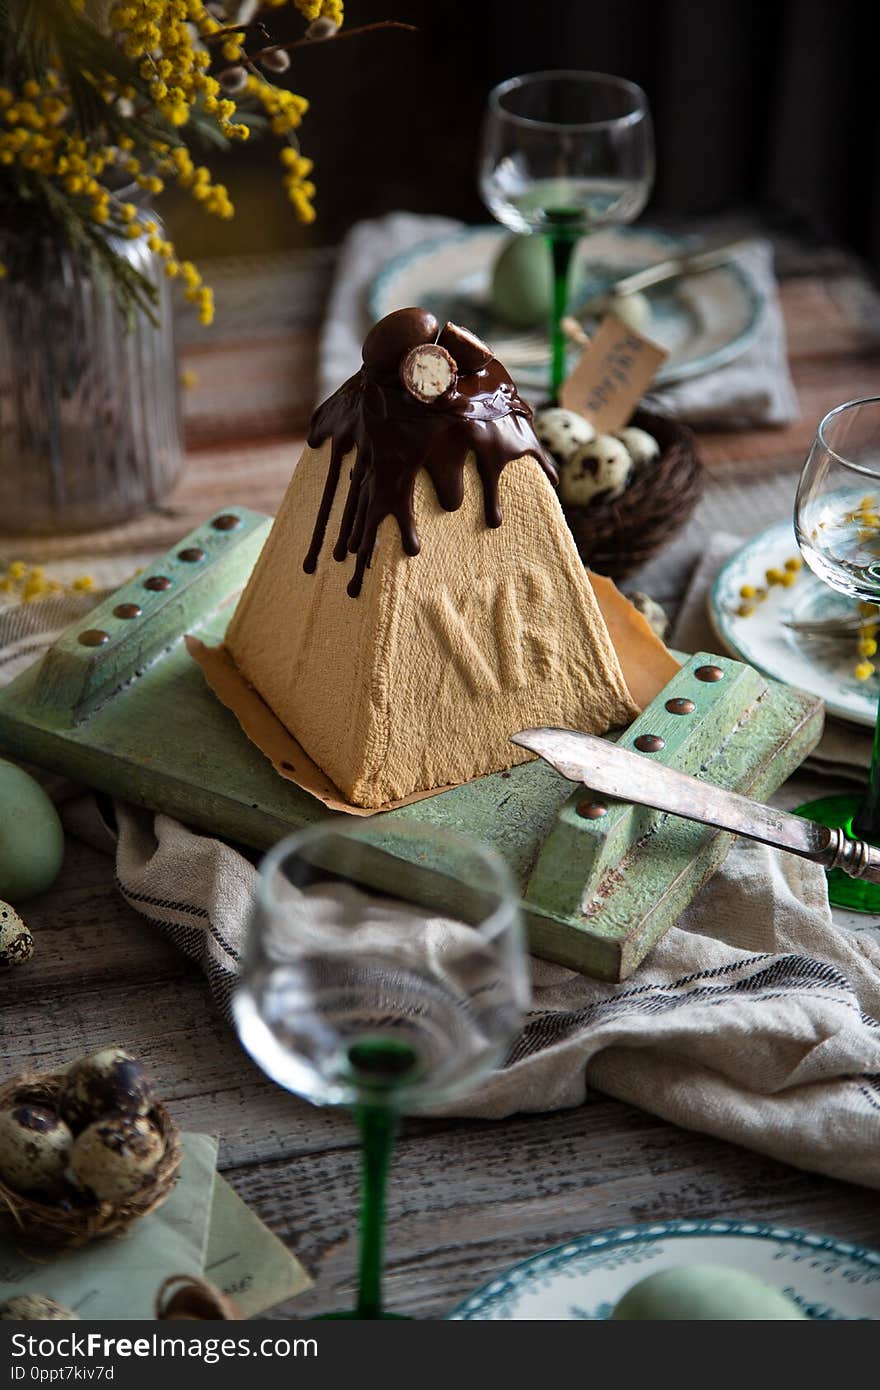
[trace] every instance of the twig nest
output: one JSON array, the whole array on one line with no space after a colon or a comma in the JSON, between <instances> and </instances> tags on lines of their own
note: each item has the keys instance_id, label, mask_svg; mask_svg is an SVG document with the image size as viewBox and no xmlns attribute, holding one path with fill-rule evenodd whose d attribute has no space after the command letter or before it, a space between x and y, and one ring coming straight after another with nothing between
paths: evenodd
<instances>
[{"instance_id":1,"label":"twig nest","mask_svg":"<svg viewBox=\"0 0 880 1390\"><path fill-rule=\"evenodd\" d=\"M560 407L551 407L536 412L533 423L536 435L543 447L550 453L560 470L580 447L591 442L595 437L596 431L590 422L576 412Z\"/></svg>"},{"instance_id":2,"label":"twig nest","mask_svg":"<svg viewBox=\"0 0 880 1390\"><path fill-rule=\"evenodd\" d=\"M622 496L630 480L633 466L629 452L619 439L608 435L598 435L591 442L583 444L566 460L560 471L560 495L564 503L575 506L583 506L598 500L612 500Z\"/></svg>"},{"instance_id":3,"label":"twig nest","mask_svg":"<svg viewBox=\"0 0 880 1390\"><path fill-rule=\"evenodd\" d=\"M164 1141L156 1126L146 1116L119 1114L106 1116L92 1123L77 1136L70 1153L70 1168L77 1182L101 1201L119 1203L131 1197L150 1183L164 1152Z\"/></svg>"},{"instance_id":4,"label":"twig nest","mask_svg":"<svg viewBox=\"0 0 880 1390\"><path fill-rule=\"evenodd\" d=\"M61 1188L73 1145L73 1135L67 1124L48 1106L23 1100L0 1109L0 1178L20 1192L55 1193Z\"/></svg>"},{"instance_id":5,"label":"twig nest","mask_svg":"<svg viewBox=\"0 0 880 1390\"><path fill-rule=\"evenodd\" d=\"M78 1060L70 1067L62 1084L60 1099L60 1112L75 1132L110 1112L136 1116L148 1114L155 1102L153 1090L141 1064L126 1051L118 1047L110 1047Z\"/></svg>"},{"instance_id":6,"label":"twig nest","mask_svg":"<svg viewBox=\"0 0 880 1390\"><path fill-rule=\"evenodd\" d=\"M11 1297L0 1304L0 1320L23 1320L27 1321L44 1320L79 1320L79 1315L75 1312L47 1296L34 1294Z\"/></svg>"},{"instance_id":7,"label":"twig nest","mask_svg":"<svg viewBox=\"0 0 880 1390\"><path fill-rule=\"evenodd\" d=\"M0 901L0 971L23 963L31 958L34 948L33 937L18 913L7 903Z\"/></svg>"},{"instance_id":8,"label":"twig nest","mask_svg":"<svg viewBox=\"0 0 880 1390\"><path fill-rule=\"evenodd\" d=\"M630 601L633 605L645 618L649 625L661 641L665 641L670 629L670 624L668 616L662 606L655 600L643 592L636 591L628 595Z\"/></svg>"},{"instance_id":9,"label":"twig nest","mask_svg":"<svg viewBox=\"0 0 880 1390\"><path fill-rule=\"evenodd\" d=\"M184 1275L171 1275L162 1283L156 1298L156 1316L158 1320L240 1320L242 1315L232 1301L211 1283L196 1276Z\"/></svg>"},{"instance_id":10,"label":"twig nest","mask_svg":"<svg viewBox=\"0 0 880 1390\"><path fill-rule=\"evenodd\" d=\"M615 432L615 437L623 443L630 455L634 464L638 467L643 466L659 457L661 452L659 442L645 430L634 426L630 426Z\"/></svg>"}]
</instances>

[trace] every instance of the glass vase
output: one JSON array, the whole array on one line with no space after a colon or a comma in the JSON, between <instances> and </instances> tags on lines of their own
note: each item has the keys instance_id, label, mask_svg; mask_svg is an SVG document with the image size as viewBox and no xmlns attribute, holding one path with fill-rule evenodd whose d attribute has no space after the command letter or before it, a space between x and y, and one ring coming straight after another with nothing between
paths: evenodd
<instances>
[{"instance_id":1,"label":"glass vase","mask_svg":"<svg viewBox=\"0 0 880 1390\"><path fill-rule=\"evenodd\" d=\"M8 534L43 535L89 530L127 520L161 501L175 484L183 464L170 286L144 240L112 239L112 246L157 287L156 323L141 309L125 317L104 274L93 274L80 258L52 237L41 237L23 253L19 231L0 236L0 259L11 266L8 277L0 282L0 531Z\"/></svg>"}]
</instances>

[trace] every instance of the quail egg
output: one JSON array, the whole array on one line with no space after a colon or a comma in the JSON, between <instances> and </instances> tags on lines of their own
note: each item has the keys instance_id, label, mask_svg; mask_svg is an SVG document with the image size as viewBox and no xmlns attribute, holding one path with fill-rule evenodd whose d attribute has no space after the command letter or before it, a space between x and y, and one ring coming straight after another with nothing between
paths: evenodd
<instances>
[{"instance_id":1,"label":"quail egg","mask_svg":"<svg viewBox=\"0 0 880 1390\"><path fill-rule=\"evenodd\" d=\"M33 938L21 918L9 904L0 900L0 970L20 964L28 960L32 956L34 948Z\"/></svg>"},{"instance_id":2,"label":"quail egg","mask_svg":"<svg viewBox=\"0 0 880 1390\"><path fill-rule=\"evenodd\" d=\"M24 1192L53 1192L62 1184L73 1140L69 1127L54 1111L43 1105L23 1100L0 1110L0 1177L14 1189Z\"/></svg>"},{"instance_id":3,"label":"quail egg","mask_svg":"<svg viewBox=\"0 0 880 1390\"><path fill-rule=\"evenodd\" d=\"M93 1122L74 1140L70 1157L70 1167L76 1180L99 1200L118 1203L132 1196L149 1183L164 1152L164 1140L155 1125L146 1117L137 1115L113 1114Z\"/></svg>"},{"instance_id":4,"label":"quail egg","mask_svg":"<svg viewBox=\"0 0 880 1390\"><path fill-rule=\"evenodd\" d=\"M534 427L538 440L552 457L560 469L579 447L592 441L595 437L595 430L591 423L576 412L559 407L550 407L535 413Z\"/></svg>"},{"instance_id":5,"label":"quail egg","mask_svg":"<svg viewBox=\"0 0 880 1390\"><path fill-rule=\"evenodd\" d=\"M638 427L630 426L616 432L615 437L622 442L627 449L635 465L642 466L658 458L661 452L659 443L652 435Z\"/></svg>"},{"instance_id":6,"label":"quail egg","mask_svg":"<svg viewBox=\"0 0 880 1390\"><path fill-rule=\"evenodd\" d=\"M631 603L645 618L651 628L662 641L666 639L670 626L668 617L661 605L648 595L638 590L628 595Z\"/></svg>"},{"instance_id":7,"label":"quail egg","mask_svg":"<svg viewBox=\"0 0 880 1390\"><path fill-rule=\"evenodd\" d=\"M59 1102L60 1111L74 1131L111 1112L138 1115L147 1115L155 1102L153 1090L141 1064L126 1051L118 1047L109 1047L81 1059L70 1066L62 1084Z\"/></svg>"},{"instance_id":8,"label":"quail egg","mask_svg":"<svg viewBox=\"0 0 880 1390\"><path fill-rule=\"evenodd\" d=\"M609 501L621 497L629 482L632 471L632 463L629 453L620 440L608 435L598 435L590 442L580 446L561 468L559 496L565 504L582 507L596 500Z\"/></svg>"},{"instance_id":9,"label":"quail egg","mask_svg":"<svg viewBox=\"0 0 880 1390\"><path fill-rule=\"evenodd\" d=\"M0 1320L23 1320L27 1321L44 1320L79 1320L79 1315L51 1298L37 1294L14 1296L0 1303Z\"/></svg>"}]
</instances>

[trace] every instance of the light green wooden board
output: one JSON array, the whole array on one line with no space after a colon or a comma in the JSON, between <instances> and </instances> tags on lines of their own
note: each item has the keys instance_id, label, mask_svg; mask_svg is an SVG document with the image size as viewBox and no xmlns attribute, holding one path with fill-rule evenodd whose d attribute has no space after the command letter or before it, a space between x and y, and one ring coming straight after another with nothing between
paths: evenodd
<instances>
[{"instance_id":1,"label":"light green wooden board","mask_svg":"<svg viewBox=\"0 0 880 1390\"><path fill-rule=\"evenodd\" d=\"M268 531L268 518L231 506L240 523L231 531L217 531L209 520L157 561L149 573L170 577L172 587L158 594L144 587L149 574L138 576L67 633L50 653L0 693L0 749L125 799L171 814L194 826L261 849L328 814L322 804L279 776L241 731L233 715L218 703L183 646L182 634L193 631L209 643L221 641L231 610L230 599L245 582ZM483 778L386 815L462 829L499 849L513 870L523 898L532 948L539 954L607 979L625 978L677 917L728 850L729 836L620 802L602 821L584 821L574 809L584 794L539 760ZM727 659L702 654L689 662L622 738L629 745L643 731L664 736L663 761L759 798L767 797L807 755L821 733L821 704ZM726 675L714 685L696 680L695 668L711 659ZM672 695L694 699L694 714L675 717L663 705ZM86 628L105 630L110 639L101 647L83 648L77 637ZM113 616L116 605L137 602L144 614L131 622ZM193 565L178 558L181 549L204 549L206 559Z\"/></svg>"}]
</instances>

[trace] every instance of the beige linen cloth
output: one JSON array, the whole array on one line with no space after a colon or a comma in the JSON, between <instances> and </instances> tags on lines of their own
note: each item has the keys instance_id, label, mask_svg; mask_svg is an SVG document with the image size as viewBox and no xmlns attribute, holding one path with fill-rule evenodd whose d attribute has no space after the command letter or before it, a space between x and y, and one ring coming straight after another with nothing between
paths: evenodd
<instances>
[{"instance_id":1,"label":"beige linen cloth","mask_svg":"<svg viewBox=\"0 0 880 1390\"><path fill-rule=\"evenodd\" d=\"M631 979L620 985L602 984L541 960L531 960L533 998L524 1027L505 1064L479 1092L449 1108L457 1115L492 1117L576 1106L591 1086L691 1129L710 1133L807 1169L878 1187L880 1179L880 949L870 938L833 928L821 869L742 840L688 911ZM78 796L65 802L66 825L115 853L118 884L127 902L202 966L221 1008L227 1009L240 961L256 870L247 856L216 838L192 832L171 818L117 803L112 819L95 798ZM9 679L51 641L61 626L84 611L89 601L55 599L23 608L0 610L0 679Z\"/></svg>"}]
</instances>

